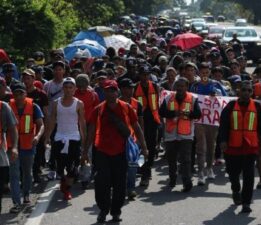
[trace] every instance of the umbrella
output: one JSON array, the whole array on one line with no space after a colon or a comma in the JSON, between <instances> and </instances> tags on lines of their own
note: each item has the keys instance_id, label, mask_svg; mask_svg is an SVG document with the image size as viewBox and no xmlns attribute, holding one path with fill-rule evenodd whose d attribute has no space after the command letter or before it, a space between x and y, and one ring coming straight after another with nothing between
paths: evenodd
<instances>
[{"instance_id":1,"label":"umbrella","mask_svg":"<svg viewBox=\"0 0 261 225\"><path fill-rule=\"evenodd\" d=\"M114 30L110 27L104 26L94 26L96 27L91 27L87 30L90 31L94 32L92 31L94 31L98 33L99 34L104 37L108 36L112 36L110 35L114 34Z\"/></svg>"},{"instance_id":2,"label":"umbrella","mask_svg":"<svg viewBox=\"0 0 261 225\"><path fill-rule=\"evenodd\" d=\"M130 39L122 35L111 35L113 36L105 37L104 40L107 48L108 47L113 47L117 52L119 48L123 48L128 50L133 43L134 45L134 42Z\"/></svg>"},{"instance_id":3,"label":"umbrella","mask_svg":"<svg viewBox=\"0 0 261 225\"><path fill-rule=\"evenodd\" d=\"M65 58L70 61L75 55L77 52L81 52L94 57L100 57L104 55L105 55L106 49L102 46L100 45L95 41L88 40L84 39L86 40L76 41L70 44L64 48Z\"/></svg>"},{"instance_id":4,"label":"umbrella","mask_svg":"<svg viewBox=\"0 0 261 225\"><path fill-rule=\"evenodd\" d=\"M183 50L188 50L197 46L201 44L203 40L203 38L198 35L197 35L193 33L183 33L178 35L172 39L171 38L170 45L174 44L178 46Z\"/></svg>"}]
</instances>

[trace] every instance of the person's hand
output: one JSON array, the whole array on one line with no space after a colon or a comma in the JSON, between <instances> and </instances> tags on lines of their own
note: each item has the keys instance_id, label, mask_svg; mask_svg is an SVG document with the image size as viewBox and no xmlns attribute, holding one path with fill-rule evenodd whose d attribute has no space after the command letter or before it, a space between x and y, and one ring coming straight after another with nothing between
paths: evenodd
<instances>
[{"instance_id":1,"label":"person's hand","mask_svg":"<svg viewBox=\"0 0 261 225\"><path fill-rule=\"evenodd\" d=\"M18 157L18 149L16 148L12 148L11 151L11 161L14 162Z\"/></svg>"},{"instance_id":2,"label":"person's hand","mask_svg":"<svg viewBox=\"0 0 261 225\"><path fill-rule=\"evenodd\" d=\"M33 138L32 145L35 146L37 145L39 141L39 137L37 136L36 136Z\"/></svg>"},{"instance_id":3,"label":"person's hand","mask_svg":"<svg viewBox=\"0 0 261 225\"><path fill-rule=\"evenodd\" d=\"M145 159L147 159L149 154L149 153L148 149L144 149L140 152L143 154Z\"/></svg>"},{"instance_id":4,"label":"person's hand","mask_svg":"<svg viewBox=\"0 0 261 225\"><path fill-rule=\"evenodd\" d=\"M227 148L228 147L227 142L221 142L220 144L220 148L223 153Z\"/></svg>"},{"instance_id":5,"label":"person's hand","mask_svg":"<svg viewBox=\"0 0 261 225\"><path fill-rule=\"evenodd\" d=\"M46 146L51 144L51 141L49 137L45 137L44 142L45 147Z\"/></svg>"},{"instance_id":6,"label":"person's hand","mask_svg":"<svg viewBox=\"0 0 261 225\"><path fill-rule=\"evenodd\" d=\"M85 162L89 163L88 151L87 150L83 150L81 156L81 164L84 164Z\"/></svg>"}]
</instances>

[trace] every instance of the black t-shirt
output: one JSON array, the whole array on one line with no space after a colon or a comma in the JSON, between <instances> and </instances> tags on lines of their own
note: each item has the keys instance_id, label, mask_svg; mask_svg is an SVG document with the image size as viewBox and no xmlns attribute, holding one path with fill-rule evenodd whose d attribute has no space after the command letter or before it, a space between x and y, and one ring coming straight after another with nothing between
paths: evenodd
<instances>
[{"instance_id":1,"label":"black t-shirt","mask_svg":"<svg viewBox=\"0 0 261 225\"><path fill-rule=\"evenodd\" d=\"M27 93L27 97L32 98L37 105L41 108L42 111L43 109L43 107L48 106L48 98L45 92L37 88L32 91L33 92Z\"/></svg>"}]
</instances>

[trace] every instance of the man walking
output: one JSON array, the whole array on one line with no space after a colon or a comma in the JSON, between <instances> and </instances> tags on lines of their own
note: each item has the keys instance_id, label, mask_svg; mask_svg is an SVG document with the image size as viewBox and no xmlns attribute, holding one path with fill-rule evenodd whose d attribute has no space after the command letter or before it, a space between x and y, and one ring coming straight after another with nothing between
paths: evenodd
<instances>
[{"instance_id":1,"label":"man walking","mask_svg":"<svg viewBox=\"0 0 261 225\"><path fill-rule=\"evenodd\" d=\"M220 143L221 150L223 150L225 154L226 166L227 171L231 183L232 195L235 205L239 205L242 204L242 213L248 213L252 211L250 207L253 193L254 180L255 162L257 154L260 154L261 120L261 106L251 98L253 91L252 84L248 81L243 81L240 90L238 100L229 102L227 106L223 110L221 116L219 133L220 137ZM241 190L240 177L241 172L243 176L243 185Z\"/></svg>"},{"instance_id":2,"label":"man walking","mask_svg":"<svg viewBox=\"0 0 261 225\"><path fill-rule=\"evenodd\" d=\"M161 117L166 118L165 129L165 144L167 156L169 167L169 176L170 178L169 185L172 189L176 185L177 171L177 163L179 157L181 166L181 172L183 184L183 192L187 192L191 190L192 186L191 175L191 154L192 146L194 135L194 124L193 119L200 119L201 113L200 108L197 100L191 93L187 92L189 85L189 81L185 78L181 77L175 82L176 93L172 92L166 96L163 102L160 107L159 114L160 112Z\"/></svg>"},{"instance_id":3,"label":"man walking","mask_svg":"<svg viewBox=\"0 0 261 225\"><path fill-rule=\"evenodd\" d=\"M143 155L147 155L147 149L143 134L138 122L138 118L133 109L129 104L118 99L119 89L116 81L112 80L107 80L104 84L105 101L96 107L91 116L88 136L87 141L87 148L88 150L94 139L95 148L96 150L94 160L94 164L96 172L95 179L95 198L100 211L97 220L99 223L103 223L106 219L107 214L110 212L113 222L117 222L121 221L120 217L121 213L121 209L124 203L125 197L126 185L127 163L125 149L126 140L130 134L130 127L134 130L136 136L141 146ZM87 150L83 152L83 159L88 159Z\"/></svg>"}]
</instances>

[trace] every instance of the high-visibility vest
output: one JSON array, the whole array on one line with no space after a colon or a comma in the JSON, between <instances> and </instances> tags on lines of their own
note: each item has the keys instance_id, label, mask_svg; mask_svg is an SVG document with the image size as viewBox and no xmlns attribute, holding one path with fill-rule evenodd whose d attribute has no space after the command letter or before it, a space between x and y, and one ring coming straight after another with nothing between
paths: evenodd
<instances>
[{"instance_id":1,"label":"high-visibility vest","mask_svg":"<svg viewBox=\"0 0 261 225\"><path fill-rule=\"evenodd\" d=\"M103 101L98 107L98 115L96 125L96 131L95 142L95 146L99 146L101 139L103 138L101 132L102 131L101 122L102 115L105 109L106 105L106 101ZM129 104L123 101L118 99L117 102L120 105L124 115L124 122L128 127L130 130L132 129L130 123L128 115L129 113Z\"/></svg>"},{"instance_id":2,"label":"high-visibility vest","mask_svg":"<svg viewBox=\"0 0 261 225\"><path fill-rule=\"evenodd\" d=\"M148 81L148 98L144 93L144 92L140 83L138 85L135 91L134 96L141 104L144 112L148 105L151 111L155 122L159 124L160 124L160 117L158 113L159 103L158 94L155 89L152 82L150 81Z\"/></svg>"},{"instance_id":3,"label":"high-visibility vest","mask_svg":"<svg viewBox=\"0 0 261 225\"><path fill-rule=\"evenodd\" d=\"M33 99L27 98L25 98L25 106L23 112L24 113L20 116L18 113L17 107L14 99L11 99L9 103L17 119L18 123L17 127L19 136L19 149L27 150L31 150L33 146L32 147L32 143L34 136L34 131L33 112Z\"/></svg>"},{"instance_id":4,"label":"high-visibility vest","mask_svg":"<svg viewBox=\"0 0 261 225\"><path fill-rule=\"evenodd\" d=\"M131 105L132 106L136 113L137 113L138 109L138 103L139 103L135 98L131 98L130 106Z\"/></svg>"},{"instance_id":5,"label":"high-visibility vest","mask_svg":"<svg viewBox=\"0 0 261 225\"><path fill-rule=\"evenodd\" d=\"M177 133L181 135L191 135L192 131L192 121L188 118L184 116L180 116L177 118L170 118L172 119L167 118L166 121L166 131L169 133L173 132L175 128L176 130L177 128ZM168 110L173 111L183 111L190 112L192 111L193 103L193 96L191 93L187 92L186 91L186 96L184 100L182 101L181 105L179 105L175 98L176 94L173 92L170 97L168 102L167 105Z\"/></svg>"},{"instance_id":6,"label":"high-visibility vest","mask_svg":"<svg viewBox=\"0 0 261 225\"><path fill-rule=\"evenodd\" d=\"M261 83L259 82L255 84L254 85L254 96L257 97L261 97Z\"/></svg>"},{"instance_id":7,"label":"high-visibility vest","mask_svg":"<svg viewBox=\"0 0 261 225\"><path fill-rule=\"evenodd\" d=\"M244 139L247 142L249 146L254 147L258 147L258 134L257 129L258 125L257 118L257 112L254 100L250 98L250 102L248 106L247 110L244 115L242 113L239 105L237 100L235 103L235 105L231 114L230 123L229 144L230 147L241 147Z\"/></svg>"}]
</instances>

